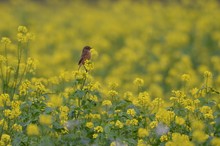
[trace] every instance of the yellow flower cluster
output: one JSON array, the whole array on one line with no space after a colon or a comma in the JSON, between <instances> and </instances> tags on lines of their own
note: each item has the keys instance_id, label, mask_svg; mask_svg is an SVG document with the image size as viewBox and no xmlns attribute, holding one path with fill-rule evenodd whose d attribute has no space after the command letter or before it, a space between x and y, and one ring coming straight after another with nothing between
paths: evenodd
<instances>
[{"instance_id":1,"label":"yellow flower cluster","mask_svg":"<svg viewBox=\"0 0 220 146\"><path fill-rule=\"evenodd\" d=\"M61 123L61 124L65 124L68 120L68 116L69 108L66 106L62 106L59 108L60 112L60 117L59 115Z\"/></svg>"},{"instance_id":2,"label":"yellow flower cluster","mask_svg":"<svg viewBox=\"0 0 220 146\"><path fill-rule=\"evenodd\" d=\"M183 125L185 122L184 118L176 116L175 118L175 122L180 125Z\"/></svg>"},{"instance_id":3,"label":"yellow flower cluster","mask_svg":"<svg viewBox=\"0 0 220 146\"><path fill-rule=\"evenodd\" d=\"M156 118L157 120L162 122L167 125L171 125L169 124L174 120L175 116L175 113L173 111L159 110L156 114Z\"/></svg>"},{"instance_id":4,"label":"yellow flower cluster","mask_svg":"<svg viewBox=\"0 0 220 146\"><path fill-rule=\"evenodd\" d=\"M39 120L40 123L44 125L48 125L48 126L52 124L52 116L50 115L40 115Z\"/></svg>"},{"instance_id":5,"label":"yellow flower cluster","mask_svg":"<svg viewBox=\"0 0 220 146\"><path fill-rule=\"evenodd\" d=\"M102 133L103 131L103 130L102 126L96 126L95 128L94 126L94 131L98 133Z\"/></svg>"},{"instance_id":6,"label":"yellow flower cluster","mask_svg":"<svg viewBox=\"0 0 220 146\"><path fill-rule=\"evenodd\" d=\"M140 94L138 95L137 99L135 99L133 100L133 104L144 108L150 105L150 98L149 93L145 91L145 92L138 93Z\"/></svg>"},{"instance_id":7,"label":"yellow flower cluster","mask_svg":"<svg viewBox=\"0 0 220 146\"><path fill-rule=\"evenodd\" d=\"M102 102L102 106L111 106L112 104L113 103L109 100L105 100Z\"/></svg>"},{"instance_id":8,"label":"yellow flower cluster","mask_svg":"<svg viewBox=\"0 0 220 146\"><path fill-rule=\"evenodd\" d=\"M1 42L2 43L6 46L7 45L11 43L11 40L10 39L6 37L2 37Z\"/></svg>"},{"instance_id":9,"label":"yellow flower cluster","mask_svg":"<svg viewBox=\"0 0 220 146\"><path fill-rule=\"evenodd\" d=\"M212 119L214 118L212 109L208 106L204 106L200 108L200 110L203 114L205 118Z\"/></svg>"},{"instance_id":10,"label":"yellow flower cluster","mask_svg":"<svg viewBox=\"0 0 220 146\"><path fill-rule=\"evenodd\" d=\"M27 134L30 136L38 136L40 133L38 126L35 124L29 124L27 127Z\"/></svg>"},{"instance_id":11,"label":"yellow flower cluster","mask_svg":"<svg viewBox=\"0 0 220 146\"><path fill-rule=\"evenodd\" d=\"M129 119L127 120L126 121L126 125L130 126L131 124L133 126L138 125L138 120L136 119L130 119L132 120Z\"/></svg>"},{"instance_id":12,"label":"yellow flower cluster","mask_svg":"<svg viewBox=\"0 0 220 146\"><path fill-rule=\"evenodd\" d=\"M143 138L149 135L149 131L148 133L147 129L143 128L139 128L138 131L138 137Z\"/></svg>"},{"instance_id":13,"label":"yellow flower cluster","mask_svg":"<svg viewBox=\"0 0 220 146\"><path fill-rule=\"evenodd\" d=\"M140 78L137 78L133 81L134 85L141 87L139 86L143 86L144 82L144 80Z\"/></svg>"},{"instance_id":14,"label":"yellow flower cluster","mask_svg":"<svg viewBox=\"0 0 220 146\"><path fill-rule=\"evenodd\" d=\"M115 126L120 129L124 127L124 124L120 121L118 119L115 123Z\"/></svg>"},{"instance_id":15,"label":"yellow flower cluster","mask_svg":"<svg viewBox=\"0 0 220 146\"><path fill-rule=\"evenodd\" d=\"M1 137L1 139L0 144L4 146L11 146L11 139L10 135L6 134L2 134Z\"/></svg>"},{"instance_id":16,"label":"yellow flower cluster","mask_svg":"<svg viewBox=\"0 0 220 146\"><path fill-rule=\"evenodd\" d=\"M132 116L133 117L134 117L136 113L134 109L128 109L127 112L127 114Z\"/></svg>"},{"instance_id":17,"label":"yellow flower cluster","mask_svg":"<svg viewBox=\"0 0 220 146\"><path fill-rule=\"evenodd\" d=\"M25 43L26 43L30 40L33 40L34 39L34 35L33 34L28 32L28 29L24 26L19 26L18 29L17 38L18 42Z\"/></svg>"},{"instance_id":18,"label":"yellow flower cluster","mask_svg":"<svg viewBox=\"0 0 220 146\"><path fill-rule=\"evenodd\" d=\"M90 128L90 129L94 127L94 124L91 122L87 122L86 125L86 127Z\"/></svg>"},{"instance_id":19,"label":"yellow flower cluster","mask_svg":"<svg viewBox=\"0 0 220 146\"><path fill-rule=\"evenodd\" d=\"M183 134L177 133L173 133L172 136L172 141L169 141L164 145L168 146L172 146L182 144L184 143L185 146L193 146L193 143L190 141L188 136Z\"/></svg>"}]
</instances>

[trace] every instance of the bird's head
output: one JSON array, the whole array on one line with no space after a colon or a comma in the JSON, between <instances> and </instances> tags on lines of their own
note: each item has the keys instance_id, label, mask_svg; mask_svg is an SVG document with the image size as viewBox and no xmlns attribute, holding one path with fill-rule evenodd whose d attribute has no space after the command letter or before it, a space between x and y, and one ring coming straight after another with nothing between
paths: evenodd
<instances>
[{"instance_id":1,"label":"bird's head","mask_svg":"<svg viewBox=\"0 0 220 146\"><path fill-rule=\"evenodd\" d=\"M93 49L89 46L86 46L82 49L89 50Z\"/></svg>"}]
</instances>

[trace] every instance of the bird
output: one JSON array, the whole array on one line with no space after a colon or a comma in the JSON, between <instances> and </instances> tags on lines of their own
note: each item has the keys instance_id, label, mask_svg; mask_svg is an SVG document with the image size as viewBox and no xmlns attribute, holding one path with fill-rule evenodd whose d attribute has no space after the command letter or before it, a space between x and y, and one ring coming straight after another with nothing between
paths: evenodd
<instances>
[{"instance_id":1,"label":"bird","mask_svg":"<svg viewBox=\"0 0 220 146\"><path fill-rule=\"evenodd\" d=\"M82 51L81 58L78 63L79 66L78 71L82 65L84 66L86 60L90 60L91 58L91 54L90 50L93 49L89 46L85 46Z\"/></svg>"}]
</instances>

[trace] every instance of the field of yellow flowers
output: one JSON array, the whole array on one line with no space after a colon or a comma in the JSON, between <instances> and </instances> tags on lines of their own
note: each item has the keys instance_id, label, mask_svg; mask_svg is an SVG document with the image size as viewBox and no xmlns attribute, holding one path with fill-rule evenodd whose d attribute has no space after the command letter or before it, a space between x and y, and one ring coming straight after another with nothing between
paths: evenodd
<instances>
[{"instance_id":1,"label":"field of yellow flowers","mask_svg":"<svg viewBox=\"0 0 220 146\"><path fill-rule=\"evenodd\" d=\"M150 145L175 146L183 144L187 146L200 145L209 145L216 146L220 145L220 25L220 2L216 0L193 0L163 1L141 0L137 1L129 0L114 1L108 0L59 1L55 0L51 1L47 0L36 1L26 0L10 0L8 1L0 1L0 36L1 40L0 53L0 146L25 146L29 145L38 146L85 146L89 145L96 146L146 146ZM88 72L82 67L78 71L78 63L82 49L86 45L92 46L92 59L84 63Z\"/></svg>"}]
</instances>

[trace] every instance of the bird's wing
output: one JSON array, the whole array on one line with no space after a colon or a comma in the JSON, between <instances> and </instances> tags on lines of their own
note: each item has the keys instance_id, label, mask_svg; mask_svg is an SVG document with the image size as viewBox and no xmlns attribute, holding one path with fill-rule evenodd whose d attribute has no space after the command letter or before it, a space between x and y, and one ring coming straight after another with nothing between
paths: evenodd
<instances>
[{"instance_id":1,"label":"bird's wing","mask_svg":"<svg viewBox=\"0 0 220 146\"><path fill-rule=\"evenodd\" d=\"M83 57L81 57L80 61L79 59L78 65L81 65L83 60Z\"/></svg>"}]
</instances>

